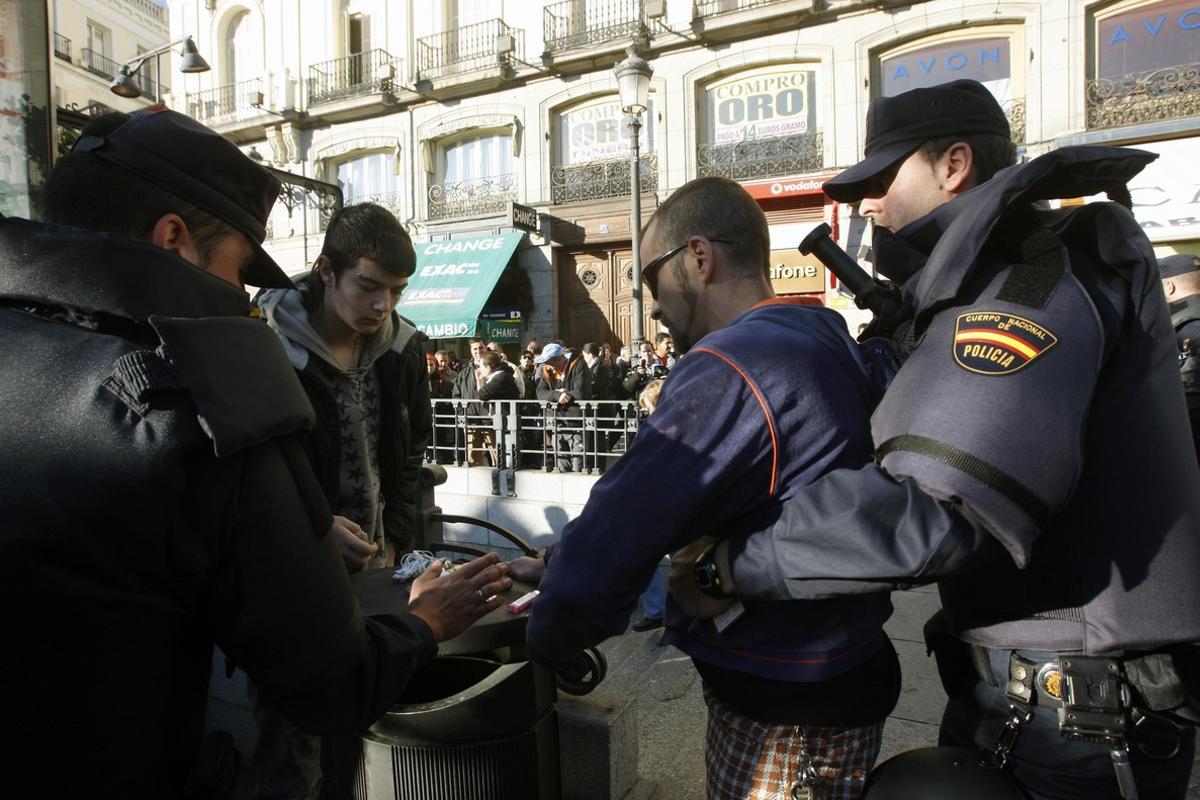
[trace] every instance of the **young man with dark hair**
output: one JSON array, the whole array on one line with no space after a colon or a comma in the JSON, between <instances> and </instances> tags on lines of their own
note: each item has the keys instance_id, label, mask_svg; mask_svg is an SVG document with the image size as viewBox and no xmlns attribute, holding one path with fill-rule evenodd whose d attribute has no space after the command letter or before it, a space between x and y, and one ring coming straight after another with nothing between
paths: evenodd
<instances>
[{"instance_id":1,"label":"young man with dark hair","mask_svg":"<svg viewBox=\"0 0 1200 800\"><path fill-rule=\"evenodd\" d=\"M346 565L351 572L394 564L395 554L409 551L418 523L419 470L433 426L422 334L393 310L415 268L415 251L406 232L390 211L378 205L366 203L344 207L331 217L321 252L310 272L295 280L296 289L265 289L256 300L261 312L278 336L316 413L316 425L304 444L335 518L334 533ZM322 770L317 755L325 762L326 780L337 769L330 757L338 748L306 735L269 707L260 713L260 736L255 758L259 797L317 797Z\"/></svg>"},{"instance_id":2,"label":"young man with dark hair","mask_svg":"<svg viewBox=\"0 0 1200 800\"><path fill-rule=\"evenodd\" d=\"M1155 157L1139 150L1096 146L1059 148L1019 167L985 155L988 147L1011 160L1008 120L990 92L976 81L961 80L874 100L868 108L864 159L825 184L826 193L874 221L875 269L901 286L899 313L876 323L876 333L889 334L903 360L872 420L874 462L836 470L789 498L761 532L733 531L734 537L674 561L673 594L697 615L717 614L734 594L752 602L840 595L938 581L943 609L925 628L948 696L941 729L942 744L1004 750L1008 772L1030 798L1185 797L1193 763L1200 628L1200 483L1179 376L1176 345L1153 251L1134 216L1120 204L1098 202L1050 211L1040 200L1094 195L1128 196L1124 185ZM950 751L940 772L926 767L891 785L889 796L936 796L963 778Z\"/></svg>"},{"instance_id":3,"label":"young man with dark hair","mask_svg":"<svg viewBox=\"0 0 1200 800\"><path fill-rule=\"evenodd\" d=\"M244 285L287 287L288 279L260 246L280 183L228 140L184 115L156 108L95 119L47 179L42 224L11 218L0 221L0 377L4 410L0 417L0 513L0 620L15 657L2 660L0 679L6 719L20 732L0 758L12 796L180 797L207 791L188 784L196 777L214 643L257 684L263 696L311 732L362 730L381 715L444 641L503 602L483 600L508 584L487 558L442 578L436 568L414 582L408 605L366 617L356 603L330 531L333 516L299 444L314 415L274 334L250 315ZM56 741L85 742L64 770Z\"/></svg>"},{"instance_id":4,"label":"young man with dark hair","mask_svg":"<svg viewBox=\"0 0 1200 800\"><path fill-rule=\"evenodd\" d=\"M664 556L704 536L748 527L772 518L784 500L834 467L861 465L870 459L869 415L879 395L862 368L859 352L838 313L775 298L769 279L769 232L763 211L739 184L723 178L700 178L682 186L653 213L642 238L643 282L654 298L650 315L668 325L682 358L663 387L655 412L643 421L629 449L594 486L582 514L565 529L548 567L527 629L530 650L551 663L568 663L576 652L624 631L636 602ZM797 796L792 785L818 790L817 797L857 798L879 750L883 723L899 693L899 661L881 627L892 611L886 591L827 601L751 605L727 627L689 617L668 601L665 640L690 655L703 680L709 713L705 757L709 798ZM822 777L819 786L805 782L809 767ZM778 367L787 358L797 359L792 369Z\"/></svg>"}]
</instances>

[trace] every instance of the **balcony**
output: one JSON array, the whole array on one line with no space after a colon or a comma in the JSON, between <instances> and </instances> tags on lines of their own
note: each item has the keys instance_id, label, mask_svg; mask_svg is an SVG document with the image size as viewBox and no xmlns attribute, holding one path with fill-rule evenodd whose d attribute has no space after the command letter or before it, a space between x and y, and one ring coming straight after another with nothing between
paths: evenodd
<instances>
[{"instance_id":1,"label":"balcony","mask_svg":"<svg viewBox=\"0 0 1200 800\"><path fill-rule=\"evenodd\" d=\"M262 78L255 78L186 95L187 113L194 118L209 125L257 115L263 113L251 105L251 101L262 95Z\"/></svg>"},{"instance_id":2,"label":"balcony","mask_svg":"<svg viewBox=\"0 0 1200 800\"><path fill-rule=\"evenodd\" d=\"M695 0L693 7L693 18L705 18L775 4L781 0Z\"/></svg>"},{"instance_id":3,"label":"balcony","mask_svg":"<svg viewBox=\"0 0 1200 800\"><path fill-rule=\"evenodd\" d=\"M562 204L593 201L611 198L628 198L631 193L630 162L629 158L617 158L571 165L554 166L551 173L552 199L553 204ZM658 166L656 153L647 153L640 156L640 183L641 193L656 192L658 188Z\"/></svg>"},{"instance_id":4,"label":"balcony","mask_svg":"<svg viewBox=\"0 0 1200 800\"><path fill-rule=\"evenodd\" d=\"M697 151L697 172L699 177L720 176L738 181L749 179L779 177L819 171L823 168L823 134L819 130L788 136L752 140L720 145L702 144Z\"/></svg>"},{"instance_id":5,"label":"balcony","mask_svg":"<svg viewBox=\"0 0 1200 800\"><path fill-rule=\"evenodd\" d=\"M641 0L565 0L544 7L544 41L547 53L597 46L616 41L627 44L641 33Z\"/></svg>"},{"instance_id":6,"label":"balcony","mask_svg":"<svg viewBox=\"0 0 1200 800\"><path fill-rule=\"evenodd\" d=\"M417 75L419 80L457 75L473 71L499 67L505 64L509 53L517 59L524 59L524 31L509 26L500 19L492 19L426 37L417 40Z\"/></svg>"},{"instance_id":7,"label":"balcony","mask_svg":"<svg viewBox=\"0 0 1200 800\"><path fill-rule=\"evenodd\" d=\"M367 95L390 94L394 91L394 82L400 71L400 61L382 48L333 59L309 67L308 100L310 106L344 100Z\"/></svg>"},{"instance_id":8,"label":"balcony","mask_svg":"<svg viewBox=\"0 0 1200 800\"><path fill-rule=\"evenodd\" d=\"M120 65L116 62L100 53L85 47L81 52L80 66L83 66L87 71L111 81L116 75Z\"/></svg>"},{"instance_id":9,"label":"balcony","mask_svg":"<svg viewBox=\"0 0 1200 800\"><path fill-rule=\"evenodd\" d=\"M71 55L71 40L59 33L55 33L53 39L54 55L58 58L69 62L72 60Z\"/></svg>"},{"instance_id":10,"label":"balcony","mask_svg":"<svg viewBox=\"0 0 1200 800\"><path fill-rule=\"evenodd\" d=\"M1119 127L1144 123L1179 119L1200 115L1200 64L1194 63L1088 81L1086 88L1086 124L1088 129Z\"/></svg>"},{"instance_id":11,"label":"balcony","mask_svg":"<svg viewBox=\"0 0 1200 800\"><path fill-rule=\"evenodd\" d=\"M428 194L428 219L433 220L449 219L459 217L477 217L499 215L507 210L509 202L517 199L515 173L430 186Z\"/></svg>"}]
</instances>

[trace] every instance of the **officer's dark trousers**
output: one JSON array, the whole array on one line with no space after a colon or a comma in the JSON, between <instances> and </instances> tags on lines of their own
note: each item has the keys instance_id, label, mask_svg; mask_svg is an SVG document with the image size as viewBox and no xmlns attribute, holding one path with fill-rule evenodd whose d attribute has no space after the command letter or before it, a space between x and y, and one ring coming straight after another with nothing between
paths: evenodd
<instances>
[{"instance_id":1,"label":"officer's dark trousers","mask_svg":"<svg viewBox=\"0 0 1200 800\"><path fill-rule=\"evenodd\" d=\"M1120 797L1108 746L1065 740L1059 733L1056 711L1052 708L1035 707L1035 719L1023 727L1013 752L1012 773L1029 797L1035 800L1115 800ZM943 718L939 745L974 746L991 750L1008 715L1009 701L1003 689L1008 673L1008 651L991 651L992 667L999 689L977 680L973 692L948 702ZM1131 745L1130 757L1141 800L1184 800L1194 759L1195 730L1187 727L1179 753L1171 760L1151 760ZM1022 652L1029 658L1043 661L1048 654Z\"/></svg>"}]
</instances>

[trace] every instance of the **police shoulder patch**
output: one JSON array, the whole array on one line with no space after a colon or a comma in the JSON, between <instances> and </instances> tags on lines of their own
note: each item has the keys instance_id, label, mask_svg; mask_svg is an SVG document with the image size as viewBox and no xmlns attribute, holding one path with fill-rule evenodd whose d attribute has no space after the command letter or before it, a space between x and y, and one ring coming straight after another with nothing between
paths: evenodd
<instances>
[{"instance_id":1,"label":"police shoulder patch","mask_svg":"<svg viewBox=\"0 0 1200 800\"><path fill-rule=\"evenodd\" d=\"M954 359L963 368L979 374L991 376L1009 375L1024 368L1058 343L1057 337L1047 329L1028 320L1005 312L991 311L972 311L958 316L953 346Z\"/></svg>"}]
</instances>

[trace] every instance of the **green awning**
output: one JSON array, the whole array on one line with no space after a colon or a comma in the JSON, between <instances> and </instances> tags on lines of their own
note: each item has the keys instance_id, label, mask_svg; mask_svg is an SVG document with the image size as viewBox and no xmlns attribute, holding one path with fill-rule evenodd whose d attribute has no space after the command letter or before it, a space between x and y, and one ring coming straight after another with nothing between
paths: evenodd
<instances>
[{"instance_id":1,"label":"green awning","mask_svg":"<svg viewBox=\"0 0 1200 800\"><path fill-rule=\"evenodd\" d=\"M398 313L412 321L415 326L432 339L465 337L475 335L479 316L514 251L525 234L515 232L491 236L456 239L416 245L417 263L416 269L396 308Z\"/></svg>"}]
</instances>

